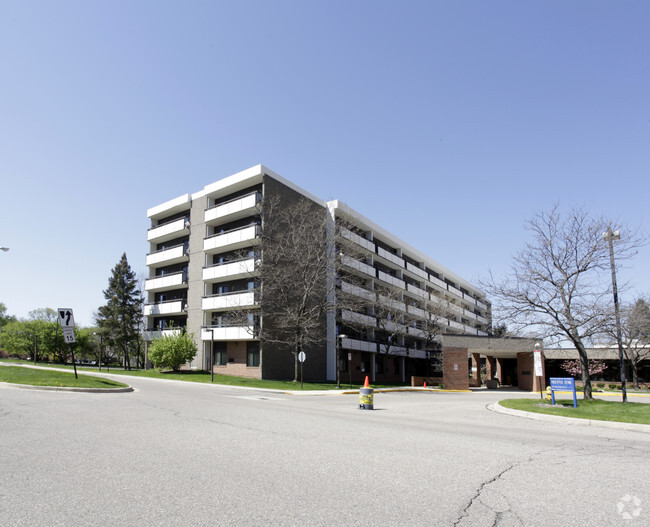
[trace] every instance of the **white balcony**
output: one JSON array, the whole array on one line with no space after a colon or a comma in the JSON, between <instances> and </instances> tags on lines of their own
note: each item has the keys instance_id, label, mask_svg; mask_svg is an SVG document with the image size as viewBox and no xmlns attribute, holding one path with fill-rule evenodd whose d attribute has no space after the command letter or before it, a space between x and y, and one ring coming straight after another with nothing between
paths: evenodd
<instances>
[{"instance_id":1,"label":"white balcony","mask_svg":"<svg viewBox=\"0 0 650 527\"><path fill-rule=\"evenodd\" d=\"M423 298L428 299L429 298L429 294L424 290L418 287L411 284L407 284L407 291L408 291Z\"/></svg>"},{"instance_id":2,"label":"white balcony","mask_svg":"<svg viewBox=\"0 0 650 527\"><path fill-rule=\"evenodd\" d=\"M233 250L249 246L255 241L259 234L259 228L256 224L208 237L204 239L203 250L207 252L215 252L218 250L226 248Z\"/></svg>"},{"instance_id":3,"label":"white balcony","mask_svg":"<svg viewBox=\"0 0 650 527\"><path fill-rule=\"evenodd\" d=\"M463 293L460 291L461 290L454 287L455 286L447 285L448 291L461 298L463 298Z\"/></svg>"},{"instance_id":4,"label":"white balcony","mask_svg":"<svg viewBox=\"0 0 650 527\"><path fill-rule=\"evenodd\" d=\"M487 305L484 303L478 300L477 299L476 303L478 307L482 310L487 310Z\"/></svg>"},{"instance_id":5,"label":"white balcony","mask_svg":"<svg viewBox=\"0 0 650 527\"><path fill-rule=\"evenodd\" d=\"M485 317L479 315L477 316L477 320L481 325L487 324L487 319Z\"/></svg>"},{"instance_id":6,"label":"white balcony","mask_svg":"<svg viewBox=\"0 0 650 527\"><path fill-rule=\"evenodd\" d=\"M444 290L447 290L447 283L442 280L432 275L429 275L429 281L433 284Z\"/></svg>"},{"instance_id":7,"label":"white balcony","mask_svg":"<svg viewBox=\"0 0 650 527\"><path fill-rule=\"evenodd\" d=\"M343 310L341 315L343 320L350 323L355 324L374 327L378 325L375 317L346 310Z\"/></svg>"},{"instance_id":8,"label":"white balcony","mask_svg":"<svg viewBox=\"0 0 650 527\"><path fill-rule=\"evenodd\" d=\"M359 271L368 275L375 278L375 269L371 266L355 259L344 255L341 260L343 264L355 270Z\"/></svg>"},{"instance_id":9,"label":"white balcony","mask_svg":"<svg viewBox=\"0 0 650 527\"><path fill-rule=\"evenodd\" d=\"M477 315L474 313L468 310L464 310L464 315L469 318L473 320L477 320Z\"/></svg>"},{"instance_id":10,"label":"white balcony","mask_svg":"<svg viewBox=\"0 0 650 527\"><path fill-rule=\"evenodd\" d=\"M230 221L252 214L255 210L255 208L260 199L260 195L257 191L247 195L225 202L219 204L206 210L205 211L204 220L206 224L217 220L222 220L226 218Z\"/></svg>"},{"instance_id":11,"label":"white balcony","mask_svg":"<svg viewBox=\"0 0 650 527\"><path fill-rule=\"evenodd\" d=\"M213 310L234 309L252 306L256 305L255 291L246 291L242 292L235 292L217 295L203 297L202 302L202 310Z\"/></svg>"},{"instance_id":12,"label":"white balcony","mask_svg":"<svg viewBox=\"0 0 650 527\"><path fill-rule=\"evenodd\" d=\"M201 340L205 341L244 340L254 340L254 326L233 326L231 327L212 327L202 328L201 333ZM213 333L210 329L214 329Z\"/></svg>"},{"instance_id":13,"label":"white balcony","mask_svg":"<svg viewBox=\"0 0 650 527\"><path fill-rule=\"evenodd\" d=\"M388 354L390 355L407 356L407 348L402 346L392 345L388 346L384 344L380 344L379 349L380 353L386 354L388 349ZM414 356L410 353L409 354L410 356Z\"/></svg>"},{"instance_id":14,"label":"white balcony","mask_svg":"<svg viewBox=\"0 0 650 527\"><path fill-rule=\"evenodd\" d=\"M375 297L373 292L361 287L342 281L341 284L341 290L346 293L351 294L358 296L367 300L373 301Z\"/></svg>"},{"instance_id":15,"label":"white balcony","mask_svg":"<svg viewBox=\"0 0 650 527\"><path fill-rule=\"evenodd\" d=\"M464 330L464 325L455 321L451 320L449 322L449 327L459 330Z\"/></svg>"},{"instance_id":16,"label":"white balcony","mask_svg":"<svg viewBox=\"0 0 650 527\"><path fill-rule=\"evenodd\" d=\"M189 260L188 249L186 244L181 244L176 246L151 253L146 256L146 265L149 266L157 265L163 263L169 265Z\"/></svg>"},{"instance_id":17,"label":"white balcony","mask_svg":"<svg viewBox=\"0 0 650 527\"><path fill-rule=\"evenodd\" d=\"M428 273L424 270L414 265L409 262L406 262L406 269L424 279L428 279Z\"/></svg>"},{"instance_id":18,"label":"white balcony","mask_svg":"<svg viewBox=\"0 0 650 527\"><path fill-rule=\"evenodd\" d=\"M488 333L480 330L477 330L477 335L480 336L488 336Z\"/></svg>"},{"instance_id":19,"label":"white balcony","mask_svg":"<svg viewBox=\"0 0 650 527\"><path fill-rule=\"evenodd\" d=\"M350 350L366 352L377 352L377 344L373 342L368 342L366 341L348 338L342 338L341 341L341 348L345 350Z\"/></svg>"},{"instance_id":20,"label":"white balcony","mask_svg":"<svg viewBox=\"0 0 650 527\"><path fill-rule=\"evenodd\" d=\"M463 331L463 333L471 335L477 335L477 331L476 328L473 327L468 325L465 325Z\"/></svg>"},{"instance_id":21,"label":"white balcony","mask_svg":"<svg viewBox=\"0 0 650 527\"><path fill-rule=\"evenodd\" d=\"M148 279L145 282L145 291L162 291L176 289L180 287L187 286L187 273L183 271L175 273Z\"/></svg>"},{"instance_id":22,"label":"white balcony","mask_svg":"<svg viewBox=\"0 0 650 527\"><path fill-rule=\"evenodd\" d=\"M450 303L448 303L448 310L453 313L460 315L464 315L464 310L460 307L454 304Z\"/></svg>"},{"instance_id":23,"label":"white balcony","mask_svg":"<svg viewBox=\"0 0 650 527\"><path fill-rule=\"evenodd\" d=\"M382 295L378 295L378 299L379 303L385 306L390 309L395 310L406 311L406 304L399 300Z\"/></svg>"},{"instance_id":24,"label":"white balcony","mask_svg":"<svg viewBox=\"0 0 650 527\"><path fill-rule=\"evenodd\" d=\"M393 263L402 268L404 267L404 260L400 257L386 250L381 247L377 247L377 255Z\"/></svg>"},{"instance_id":25,"label":"white balcony","mask_svg":"<svg viewBox=\"0 0 650 527\"><path fill-rule=\"evenodd\" d=\"M252 259L241 260L233 262L229 262L215 265L203 268L203 273L202 277L205 282L214 282L226 279L230 280L248 277L252 275L255 271L255 259L251 258Z\"/></svg>"},{"instance_id":26,"label":"white balcony","mask_svg":"<svg viewBox=\"0 0 650 527\"><path fill-rule=\"evenodd\" d=\"M341 236L345 238L354 242L360 246L374 253L375 246L373 242L364 238L361 236L345 228L341 228Z\"/></svg>"},{"instance_id":27,"label":"white balcony","mask_svg":"<svg viewBox=\"0 0 650 527\"><path fill-rule=\"evenodd\" d=\"M171 315L184 313L186 301L181 299L178 300L173 300L156 303L148 304L144 306L144 316L163 315Z\"/></svg>"},{"instance_id":28,"label":"white balcony","mask_svg":"<svg viewBox=\"0 0 650 527\"><path fill-rule=\"evenodd\" d=\"M189 235L190 228L189 219L185 218L180 218L161 225L155 226L149 229L147 235L147 240L150 242L161 242L183 236L185 235Z\"/></svg>"},{"instance_id":29,"label":"white balcony","mask_svg":"<svg viewBox=\"0 0 650 527\"><path fill-rule=\"evenodd\" d=\"M157 339L161 338L165 336L176 336L181 333L182 329L178 328L177 329L167 328L169 329L153 330L147 330L143 331L143 340L150 342Z\"/></svg>"},{"instance_id":30,"label":"white balcony","mask_svg":"<svg viewBox=\"0 0 650 527\"><path fill-rule=\"evenodd\" d=\"M377 278L383 281L403 289L405 288L405 282L402 280L377 269Z\"/></svg>"},{"instance_id":31,"label":"white balcony","mask_svg":"<svg viewBox=\"0 0 650 527\"><path fill-rule=\"evenodd\" d=\"M407 312L422 318L426 318L426 313L424 310L414 306L407 306Z\"/></svg>"},{"instance_id":32,"label":"white balcony","mask_svg":"<svg viewBox=\"0 0 650 527\"><path fill-rule=\"evenodd\" d=\"M466 293L463 293L463 299L468 302L472 305L475 306L476 304L476 299L472 296Z\"/></svg>"}]
</instances>

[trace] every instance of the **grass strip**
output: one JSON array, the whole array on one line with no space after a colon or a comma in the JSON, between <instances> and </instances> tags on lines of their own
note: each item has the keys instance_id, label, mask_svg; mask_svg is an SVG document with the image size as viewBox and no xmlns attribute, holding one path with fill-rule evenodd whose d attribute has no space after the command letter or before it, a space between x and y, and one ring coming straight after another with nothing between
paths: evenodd
<instances>
[{"instance_id":1,"label":"grass strip","mask_svg":"<svg viewBox=\"0 0 650 527\"><path fill-rule=\"evenodd\" d=\"M99 377L80 375L75 379L74 375L66 371L56 371L35 369L18 366L4 366L0 368L0 382L5 382L13 384L17 384L37 386L62 387L97 388L124 388L129 386L122 383Z\"/></svg>"},{"instance_id":2,"label":"grass strip","mask_svg":"<svg viewBox=\"0 0 650 527\"><path fill-rule=\"evenodd\" d=\"M578 400L578 408L573 408L573 399L556 399L556 406L549 403L543 403L537 399L508 399L498 402L502 406L508 408L530 412L567 417L595 420L644 424L650 424L650 404L629 402L625 403L595 399L589 400Z\"/></svg>"}]
</instances>

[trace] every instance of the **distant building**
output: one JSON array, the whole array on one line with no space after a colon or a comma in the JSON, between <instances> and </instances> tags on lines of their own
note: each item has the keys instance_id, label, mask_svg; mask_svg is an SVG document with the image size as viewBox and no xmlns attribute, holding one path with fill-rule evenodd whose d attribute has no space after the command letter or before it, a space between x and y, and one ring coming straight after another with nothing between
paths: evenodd
<instances>
[{"instance_id":1,"label":"distant building","mask_svg":"<svg viewBox=\"0 0 650 527\"><path fill-rule=\"evenodd\" d=\"M274 196L286 205L302 196L328 211L332 222L344 217L347 227L341 233L360 250L361 258L350 258L337 280L338 287L349 292L359 288L371 291L388 284L396 290L404 313L417 313L422 323L433 315L420 308L422 298L444 308L444 316L436 318L443 334L486 338L491 318L490 304L481 290L339 201L324 202L263 166L259 165L211 184L193 194L186 194L147 210L151 225L147 235L151 250L146 257L149 276L145 283L147 301L144 310L149 340L166 332L183 328L195 335L199 350L190 368L209 369L211 352L215 372L257 378L292 378L293 368L292 354L268 344L261 345L252 328L260 322L252 317L245 323L228 321L228 315L233 306L253 307L259 302L254 275L260 255L257 249L262 229L258 205L263 199ZM340 310L323 321L324 344L308 351L310 359L305 364L305 378L334 380L336 376L336 345L340 344L341 379L357 382L367 375L385 382L409 380L413 376L430 374L424 338L417 322L402 327L398 335L388 343L384 326L373 312L355 313ZM355 285L346 280L346 276L356 276Z\"/></svg>"}]
</instances>

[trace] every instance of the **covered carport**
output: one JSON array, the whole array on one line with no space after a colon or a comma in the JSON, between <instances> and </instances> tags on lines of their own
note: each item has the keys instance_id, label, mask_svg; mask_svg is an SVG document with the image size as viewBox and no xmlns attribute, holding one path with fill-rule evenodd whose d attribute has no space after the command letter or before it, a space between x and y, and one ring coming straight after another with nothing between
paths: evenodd
<instances>
[{"instance_id":1,"label":"covered carport","mask_svg":"<svg viewBox=\"0 0 650 527\"><path fill-rule=\"evenodd\" d=\"M540 391L539 377L535 376L533 352L540 341L528 338L455 335L443 335L441 339L443 358L443 384L446 389L465 389L482 386L481 372L482 358L484 358L486 374L485 385L489 388L495 388L501 385L517 386L522 391ZM541 384L545 384L543 375ZM542 356L542 367L544 361Z\"/></svg>"}]
</instances>

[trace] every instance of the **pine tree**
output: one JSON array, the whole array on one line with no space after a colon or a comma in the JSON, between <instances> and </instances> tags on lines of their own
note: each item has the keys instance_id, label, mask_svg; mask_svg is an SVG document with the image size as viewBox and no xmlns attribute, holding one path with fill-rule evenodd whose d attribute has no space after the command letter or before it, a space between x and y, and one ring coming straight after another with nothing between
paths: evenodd
<instances>
[{"instance_id":1,"label":"pine tree","mask_svg":"<svg viewBox=\"0 0 650 527\"><path fill-rule=\"evenodd\" d=\"M117 265L113 268L107 289L103 291L107 303L99 308L96 317L96 322L100 329L113 345L122 351L127 369L131 369L129 353L129 348L136 347L139 336L139 328L143 315L142 310L143 300L136 276L129 265L125 252Z\"/></svg>"}]
</instances>

